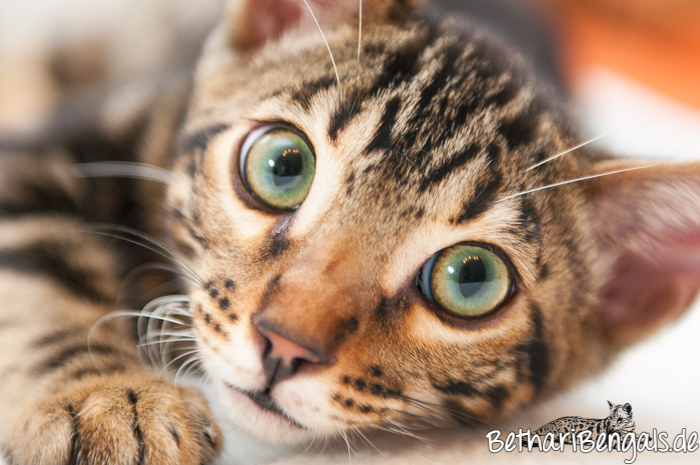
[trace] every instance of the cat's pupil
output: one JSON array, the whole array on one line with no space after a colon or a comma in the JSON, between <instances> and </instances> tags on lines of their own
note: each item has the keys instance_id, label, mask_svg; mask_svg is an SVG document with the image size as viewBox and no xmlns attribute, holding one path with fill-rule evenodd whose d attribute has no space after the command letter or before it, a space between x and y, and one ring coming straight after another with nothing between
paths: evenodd
<instances>
[{"instance_id":1,"label":"cat's pupil","mask_svg":"<svg viewBox=\"0 0 700 465\"><path fill-rule=\"evenodd\" d=\"M479 318L493 311L508 298L511 287L510 274L506 265L497 255L478 245L458 244L441 251L426 262L419 277L422 281L420 287L429 300L437 303L449 313L464 318Z\"/></svg>"},{"instance_id":2,"label":"cat's pupil","mask_svg":"<svg viewBox=\"0 0 700 465\"><path fill-rule=\"evenodd\" d=\"M272 170L272 180L276 187L283 187L295 182L297 177L300 176L303 170L303 157L298 149L287 149L282 152L275 158L269 159L268 163Z\"/></svg>"},{"instance_id":3,"label":"cat's pupil","mask_svg":"<svg viewBox=\"0 0 700 465\"><path fill-rule=\"evenodd\" d=\"M308 193L312 183L315 171L315 161L313 153L309 146L296 132L283 128L271 126L262 126L250 134L246 140L241 153L241 174L246 186L253 195L267 205L277 209L292 211L303 201Z\"/></svg>"},{"instance_id":4,"label":"cat's pupil","mask_svg":"<svg viewBox=\"0 0 700 465\"><path fill-rule=\"evenodd\" d=\"M463 264L457 278L457 282L461 293L464 298L468 298L476 294L483 286L486 280L486 268L483 260L480 260L479 257L472 257L470 256L463 259ZM456 275L456 271L452 274Z\"/></svg>"}]
</instances>

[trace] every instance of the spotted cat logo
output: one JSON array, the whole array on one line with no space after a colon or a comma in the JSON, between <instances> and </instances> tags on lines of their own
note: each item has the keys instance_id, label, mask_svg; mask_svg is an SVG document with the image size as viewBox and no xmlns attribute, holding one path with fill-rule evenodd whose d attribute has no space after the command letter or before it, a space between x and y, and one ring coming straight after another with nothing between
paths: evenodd
<instances>
[{"instance_id":1,"label":"spotted cat logo","mask_svg":"<svg viewBox=\"0 0 700 465\"><path fill-rule=\"evenodd\" d=\"M510 432L503 441L501 430L494 430L485 435L490 453L522 451L531 452L536 449L545 452L555 451L564 452L566 445L570 445L573 452L587 453L596 452L611 452L615 450L619 452L632 452L632 456L623 462L629 465L637 460L638 454L646 451L658 453L693 453L699 449L697 432L688 433L684 427L671 441L668 433L654 429L650 432L636 433L632 407L629 403L615 404L608 401L609 415L603 419L592 419L574 416L560 418L546 424L534 431L519 429L518 433Z\"/></svg>"}]
</instances>

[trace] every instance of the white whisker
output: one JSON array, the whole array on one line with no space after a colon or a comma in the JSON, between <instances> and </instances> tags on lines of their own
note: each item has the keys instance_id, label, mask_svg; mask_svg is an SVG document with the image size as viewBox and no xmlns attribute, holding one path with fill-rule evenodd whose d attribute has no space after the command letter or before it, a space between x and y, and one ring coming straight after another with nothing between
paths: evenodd
<instances>
[{"instance_id":1,"label":"white whisker","mask_svg":"<svg viewBox=\"0 0 700 465\"><path fill-rule=\"evenodd\" d=\"M363 0L359 0L359 22L358 41L357 60L360 61L361 52L362 40L362 17L363 13L362 9L363 5Z\"/></svg>"},{"instance_id":2,"label":"white whisker","mask_svg":"<svg viewBox=\"0 0 700 465\"><path fill-rule=\"evenodd\" d=\"M72 174L77 177L87 178L90 177L116 177L149 180L165 184L173 184L175 179L175 174L165 169L155 166L146 164L129 162L94 162L92 163L84 163L71 165Z\"/></svg>"},{"instance_id":3,"label":"white whisker","mask_svg":"<svg viewBox=\"0 0 700 465\"><path fill-rule=\"evenodd\" d=\"M196 341L196 338L192 337L189 337L185 338L169 339L166 341L171 342L191 342ZM156 340L158 341L153 341L141 343L138 345L141 347L150 346L148 345L162 344L163 342L164 341Z\"/></svg>"},{"instance_id":4,"label":"white whisker","mask_svg":"<svg viewBox=\"0 0 700 465\"><path fill-rule=\"evenodd\" d=\"M178 332L177 336L166 336L170 329L171 320L151 318L155 315L165 318L171 318L171 315L182 316L188 318L190 317L189 309L185 307L189 302L189 297L182 295L173 295L169 296L165 296L155 299L147 304L142 311L143 318L140 316L137 322L138 334L142 335L139 340L140 342L145 337L147 342L152 337L157 337L159 344L154 347L149 344L149 347L145 347L145 352L149 359L151 365L156 365L163 366L166 362L166 356L171 352L172 348L175 343L174 339L188 334L191 335L191 329L185 329ZM181 326L188 326L181 319L173 319L179 321ZM162 321L160 329L157 324L158 321Z\"/></svg>"},{"instance_id":5,"label":"white whisker","mask_svg":"<svg viewBox=\"0 0 700 465\"><path fill-rule=\"evenodd\" d=\"M304 447L303 453L306 454L313 450L317 441L318 441L318 432L314 430L315 431L312 431L313 436L310 442L306 443Z\"/></svg>"},{"instance_id":6,"label":"white whisker","mask_svg":"<svg viewBox=\"0 0 700 465\"><path fill-rule=\"evenodd\" d=\"M112 237L135 244L152 251L164 257L172 260L182 267L185 272L189 273L194 280L202 286L205 284L203 279L181 258L162 243L151 236L129 227L120 225L104 224L93 225L94 230L86 230L86 232ZM115 232L132 235L141 240L153 246L152 247L136 240L118 235Z\"/></svg>"},{"instance_id":7,"label":"white whisker","mask_svg":"<svg viewBox=\"0 0 700 465\"><path fill-rule=\"evenodd\" d=\"M178 276L177 278L185 279L194 284L199 284L193 278L182 273L182 270L173 265L170 265L162 263L145 263L147 264L140 265L130 271L124 278L122 286L126 283L130 283L137 277L148 271L158 270L170 272Z\"/></svg>"},{"instance_id":8,"label":"white whisker","mask_svg":"<svg viewBox=\"0 0 700 465\"><path fill-rule=\"evenodd\" d=\"M166 355L172 352L174 347L177 342L177 336L168 336L164 341L164 342L161 346L161 359L165 359ZM168 309L165 313L165 316L169 316L177 311L179 307L169 304ZM183 333L188 332L190 336L194 336L194 332L191 328L186 330L182 330ZM163 329L168 330L169 326L166 322ZM185 317L190 317L189 312ZM195 341L195 345L196 347L196 339Z\"/></svg>"},{"instance_id":9,"label":"white whisker","mask_svg":"<svg viewBox=\"0 0 700 465\"><path fill-rule=\"evenodd\" d=\"M127 286L133 282L135 278L148 271L155 270L167 271L176 275L176 277L169 281L145 292L141 294L141 299L147 295L160 295L178 290L180 291L186 286L180 281L183 280L195 285L199 283L190 276L184 274L182 270L175 265L170 265L158 263L148 263L136 267L129 272L124 278L121 283L116 302L119 303L129 301L125 297L127 290Z\"/></svg>"},{"instance_id":10,"label":"white whisker","mask_svg":"<svg viewBox=\"0 0 700 465\"><path fill-rule=\"evenodd\" d=\"M176 303L184 303L189 302L189 296L185 295L170 295L168 296L163 296L155 299L148 303L144 308L145 311L149 311L154 308L158 307L165 304Z\"/></svg>"},{"instance_id":11,"label":"white whisker","mask_svg":"<svg viewBox=\"0 0 700 465\"><path fill-rule=\"evenodd\" d=\"M360 436L372 447L380 454L383 455L383 452L378 449L356 426L352 425L351 425L355 432Z\"/></svg>"},{"instance_id":12,"label":"white whisker","mask_svg":"<svg viewBox=\"0 0 700 465\"><path fill-rule=\"evenodd\" d=\"M190 318L188 307L189 297L181 295L173 295L161 297L150 302L140 311L132 310L121 310L112 312L97 320L90 329L87 336L88 353L92 356L90 349L92 336L94 331L110 320L121 317L137 317L138 350L137 352L142 363L152 366L162 366L166 362L165 355L170 352L173 345L177 343L196 342L193 329L188 322L179 317ZM171 325L177 325L181 330L171 330Z\"/></svg>"},{"instance_id":13,"label":"white whisker","mask_svg":"<svg viewBox=\"0 0 700 465\"><path fill-rule=\"evenodd\" d=\"M576 146L562 152L536 164L531 166L523 171L523 173L534 169L538 167L556 159L588 145L605 137L609 136L613 132L609 132L604 134L588 140Z\"/></svg>"},{"instance_id":14,"label":"white whisker","mask_svg":"<svg viewBox=\"0 0 700 465\"><path fill-rule=\"evenodd\" d=\"M192 371L193 369L196 373L197 370L202 370L202 368L201 364L195 363L194 363L190 365L190 366L185 372L183 376L185 378L187 378ZM201 361L198 357L195 362L199 362Z\"/></svg>"},{"instance_id":15,"label":"white whisker","mask_svg":"<svg viewBox=\"0 0 700 465\"><path fill-rule=\"evenodd\" d=\"M199 361L199 357L193 357L190 359L185 361L177 370L173 379L173 384L177 385L177 381L178 377L183 369L188 365L190 365ZM186 373L184 376L186 377Z\"/></svg>"},{"instance_id":16,"label":"white whisker","mask_svg":"<svg viewBox=\"0 0 700 465\"><path fill-rule=\"evenodd\" d=\"M340 80L339 75L334 57L329 44L321 27L312 9L307 0L303 0L311 15L319 30L327 48L332 62L338 84L340 87Z\"/></svg>"},{"instance_id":17,"label":"white whisker","mask_svg":"<svg viewBox=\"0 0 700 465\"><path fill-rule=\"evenodd\" d=\"M418 436L407 431L403 428L397 425L393 422L387 422L387 425L383 426L376 426L378 429L394 434L407 438L410 438L425 442L425 438Z\"/></svg>"},{"instance_id":18,"label":"white whisker","mask_svg":"<svg viewBox=\"0 0 700 465\"><path fill-rule=\"evenodd\" d=\"M201 349L194 349L178 356L170 361L167 365L164 366L159 374L159 377L163 375L167 370L167 368L178 360L184 357L194 355L192 354L202 353Z\"/></svg>"},{"instance_id":19,"label":"white whisker","mask_svg":"<svg viewBox=\"0 0 700 465\"><path fill-rule=\"evenodd\" d=\"M99 328L104 324L114 319L122 317L138 317L139 319L143 317L166 321L184 326L186 324L177 320L157 315L149 315L145 314L141 311L129 310L121 310L119 311L114 311L98 319L91 327L88 332L86 339L88 354L91 360L93 359L91 348L91 339L95 330Z\"/></svg>"},{"instance_id":20,"label":"white whisker","mask_svg":"<svg viewBox=\"0 0 700 465\"><path fill-rule=\"evenodd\" d=\"M159 320L167 321L172 323L182 325L186 324L177 320L164 317L157 315L152 315L144 314L140 311L132 310L121 310L119 311L115 311L108 314L99 319L93 326L93 329L98 323L102 324L115 318L128 316L137 317L151 318Z\"/></svg>"},{"instance_id":21,"label":"white whisker","mask_svg":"<svg viewBox=\"0 0 700 465\"><path fill-rule=\"evenodd\" d=\"M657 164L651 164L653 165L648 165L619 170L614 171L595 175L587 176L575 179L564 181L541 187L532 189L508 196L504 198L497 201L496 203L498 203L517 197L531 193L551 188L573 183L619 173L636 170L654 167L659 165Z\"/></svg>"},{"instance_id":22,"label":"white whisker","mask_svg":"<svg viewBox=\"0 0 700 465\"><path fill-rule=\"evenodd\" d=\"M403 433L399 431L388 426L384 426L378 425L374 427L378 429L378 430L387 432L396 435L400 435L398 436L404 437Z\"/></svg>"},{"instance_id":23,"label":"white whisker","mask_svg":"<svg viewBox=\"0 0 700 465\"><path fill-rule=\"evenodd\" d=\"M338 432L344 440L347 446L348 452L348 464L351 465L352 461L352 451L350 443L346 433L342 431Z\"/></svg>"},{"instance_id":24,"label":"white whisker","mask_svg":"<svg viewBox=\"0 0 700 465\"><path fill-rule=\"evenodd\" d=\"M191 340L196 340L196 339L192 331L186 329L179 331L170 331L164 330L160 331L150 332L142 336L139 341L139 345L142 346L161 343L160 339L157 341L153 340L157 338L161 339L165 337L169 340L175 337L178 341Z\"/></svg>"},{"instance_id":25,"label":"white whisker","mask_svg":"<svg viewBox=\"0 0 700 465\"><path fill-rule=\"evenodd\" d=\"M477 422L492 427L496 426L476 417L471 415L465 411L452 409L442 405L420 400L406 396L401 396L408 404L421 410L430 415L434 419L431 419L402 410L393 410L411 417L416 417L425 423L435 426L438 426L444 423L444 413L446 412L463 418L468 420Z\"/></svg>"},{"instance_id":26,"label":"white whisker","mask_svg":"<svg viewBox=\"0 0 700 465\"><path fill-rule=\"evenodd\" d=\"M170 336L175 336L195 338L193 330L190 327L189 329L175 330L162 330L148 333L142 336L142 339L145 338L145 341L148 342L153 339L157 337Z\"/></svg>"},{"instance_id":27,"label":"white whisker","mask_svg":"<svg viewBox=\"0 0 700 465\"><path fill-rule=\"evenodd\" d=\"M172 302L167 304L163 304L163 308L167 306L167 311L163 312L166 316L173 315L182 316L186 317L191 318L191 313L188 308L176 306L170 306L178 302Z\"/></svg>"},{"instance_id":28,"label":"white whisker","mask_svg":"<svg viewBox=\"0 0 700 465\"><path fill-rule=\"evenodd\" d=\"M575 151L578 149L604 138L614 135L622 133L637 126L640 126L669 118L683 113L685 112L673 112L662 116L635 122L607 132L603 134L588 140L576 146L562 152L536 164L531 166L523 171L523 173L529 171L565 155Z\"/></svg>"},{"instance_id":29,"label":"white whisker","mask_svg":"<svg viewBox=\"0 0 700 465\"><path fill-rule=\"evenodd\" d=\"M407 429L405 426L398 423L394 421L387 420L391 427L399 431L401 435L415 439L421 441L425 443L430 443L427 438L416 434Z\"/></svg>"},{"instance_id":30,"label":"white whisker","mask_svg":"<svg viewBox=\"0 0 700 465\"><path fill-rule=\"evenodd\" d=\"M184 327L187 324L178 319L170 317L172 305L179 305L184 301L180 300L185 296L166 296L154 300L148 303L140 313L141 313L137 322L138 335L146 335L150 333L155 333L159 328L155 327L155 322L162 321L165 326L160 330L169 330L167 323L174 323ZM149 350L149 359L154 360L151 356L154 352ZM186 314L183 316L190 316Z\"/></svg>"}]
</instances>

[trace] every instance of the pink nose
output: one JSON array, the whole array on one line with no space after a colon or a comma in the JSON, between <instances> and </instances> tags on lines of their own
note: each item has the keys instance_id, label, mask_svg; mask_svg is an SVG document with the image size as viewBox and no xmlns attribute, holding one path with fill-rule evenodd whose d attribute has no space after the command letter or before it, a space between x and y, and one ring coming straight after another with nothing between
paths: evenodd
<instances>
[{"instance_id":1,"label":"pink nose","mask_svg":"<svg viewBox=\"0 0 700 465\"><path fill-rule=\"evenodd\" d=\"M305 361L313 363L318 363L322 360L309 350L279 335L273 331L263 329L261 332L265 338L267 338L271 345L271 350L267 357L274 358L279 358L286 365L293 365L295 361Z\"/></svg>"},{"instance_id":2,"label":"pink nose","mask_svg":"<svg viewBox=\"0 0 700 465\"><path fill-rule=\"evenodd\" d=\"M267 345L262 354L262 361L263 369L267 379L267 387L268 389L277 383L294 376L303 365L323 363L323 360L311 350L278 334L273 330L262 327L258 327L258 331L266 339Z\"/></svg>"}]
</instances>

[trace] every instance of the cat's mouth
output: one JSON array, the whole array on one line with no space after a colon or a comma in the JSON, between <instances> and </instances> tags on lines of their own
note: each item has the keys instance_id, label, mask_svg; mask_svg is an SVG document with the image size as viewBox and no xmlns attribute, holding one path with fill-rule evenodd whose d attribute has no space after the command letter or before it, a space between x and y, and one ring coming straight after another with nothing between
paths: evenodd
<instances>
[{"instance_id":1,"label":"cat's mouth","mask_svg":"<svg viewBox=\"0 0 700 465\"><path fill-rule=\"evenodd\" d=\"M281 417L292 425L300 429L308 429L302 425L292 418L284 411L270 394L269 390L259 391L246 391L231 385L227 384L229 388L236 392L244 395L260 408L265 411Z\"/></svg>"}]
</instances>

